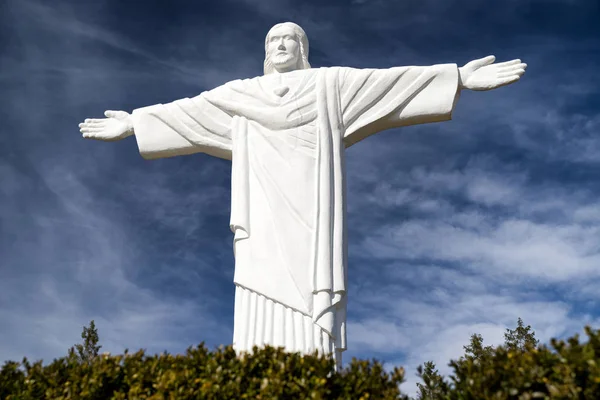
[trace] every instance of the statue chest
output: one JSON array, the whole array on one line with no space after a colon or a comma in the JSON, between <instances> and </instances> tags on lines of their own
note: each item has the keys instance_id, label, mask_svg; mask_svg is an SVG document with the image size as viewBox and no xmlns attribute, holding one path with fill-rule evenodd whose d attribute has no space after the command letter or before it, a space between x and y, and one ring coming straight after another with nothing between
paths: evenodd
<instances>
[{"instance_id":1,"label":"statue chest","mask_svg":"<svg viewBox=\"0 0 600 400\"><path fill-rule=\"evenodd\" d=\"M310 93L306 93L302 96L291 96L276 102L244 103L237 103L235 109L235 115L246 118L247 120L264 128L270 131L286 131L298 128L305 128L314 125L318 115L317 111L316 94L312 90Z\"/></svg>"},{"instance_id":2,"label":"statue chest","mask_svg":"<svg viewBox=\"0 0 600 400\"><path fill-rule=\"evenodd\" d=\"M232 82L228 86L231 92L224 98L217 98L213 99L213 103L230 115L237 115L270 131L286 131L312 125L317 118L316 71L309 70L307 71L295 71L284 76L264 76L248 80Z\"/></svg>"}]
</instances>

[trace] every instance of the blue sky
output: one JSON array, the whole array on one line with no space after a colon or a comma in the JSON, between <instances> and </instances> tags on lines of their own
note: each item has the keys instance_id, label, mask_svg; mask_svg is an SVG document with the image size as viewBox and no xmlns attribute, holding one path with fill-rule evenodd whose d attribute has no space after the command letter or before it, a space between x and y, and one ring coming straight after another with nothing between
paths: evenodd
<instances>
[{"instance_id":1,"label":"blue sky","mask_svg":"<svg viewBox=\"0 0 600 400\"><path fill-rule=\"evenodd\" d=\"M202 154L151 161L142 160L133 137L114 144L83 140L76 125L87 117L100 117L105 109L126 110L192 96L236 78L252 77L262 73L264 35L273 24L290 20L302 25L310 38L310 63L315 67L339 65L374 68L454 62L460 64L494 53L499 62L520 57L530 66L520 82L492 92L463 92L452 121L380 132L348 150L349 264L349 348L344 357L372 357L407 368L407 391L414 390L416 365L433 359L444 373L448 360L461 355L471 333L481 333L488 344L501 344L505 327L514 327L519 316L532 325L542 342L580 332L585 324L600 327L600 32L600 6L597 0L572 0L483 2L472 0L326 0L294 1L286 0L124 1L4 0L0 9L0 360L51 359L64 355L91 319L96 321L104 350L120 354L125 348L178 353L204 340L210 347L231 342L234 300L232 234L228 231L231 163Z\"/></svg>"}]
</instances>

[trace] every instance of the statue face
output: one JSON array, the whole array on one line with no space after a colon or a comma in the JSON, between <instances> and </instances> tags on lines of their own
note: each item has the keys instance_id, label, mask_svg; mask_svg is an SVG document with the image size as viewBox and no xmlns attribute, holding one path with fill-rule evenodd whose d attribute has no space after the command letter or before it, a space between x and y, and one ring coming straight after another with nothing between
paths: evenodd
<instances>
[{"instance_id":1,"label":"statue face","mask_svg":"<svg viewBox=\"0 0 600 400\"><path fill-rule=\"evenodd\" d=\"M269 33L269 37L267 43L267 51L270 56L270 59L275 69L279 72L286 72L298 69L299 61L301 57L300 52L300 44L298 43L296 35L292 27L283 25L275 28Z\"/></svg>"}]
</instances>

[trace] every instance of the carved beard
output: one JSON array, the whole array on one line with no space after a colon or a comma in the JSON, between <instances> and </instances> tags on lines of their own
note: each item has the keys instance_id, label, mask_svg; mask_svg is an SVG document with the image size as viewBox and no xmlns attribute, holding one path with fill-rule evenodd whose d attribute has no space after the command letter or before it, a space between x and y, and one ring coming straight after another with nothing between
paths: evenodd
<instances>
[{"instance_id":1,"label":"carved beard","mask_svg":"<svg viewBox=\"0 0 600 400\"><path fill-rule=\"evenodd\" d=\"M295 58L292 54L287 54L285 55L273 55L271 58L271 62L275 65L284 65L288 63Z\"/></svg>"}]
</instances>

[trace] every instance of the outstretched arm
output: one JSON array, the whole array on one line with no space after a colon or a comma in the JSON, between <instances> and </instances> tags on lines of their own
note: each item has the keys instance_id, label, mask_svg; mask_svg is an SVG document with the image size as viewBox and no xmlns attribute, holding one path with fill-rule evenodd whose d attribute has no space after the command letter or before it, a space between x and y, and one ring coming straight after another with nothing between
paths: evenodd
<instances>
[{"instance_id":1,"label":"outstretched arm","mask_svg":"<svg viewBox=\"0 0 600 400\"><path fill-rule=\"evenodd\" d=\"M340 102L343 118L345 145L349 146L375 133L387 129L410 125L445 121L450 119L461 90L466 89L482 91L494 89L517 81L524 73L527 65L518 60L494 64L495 56L490 56L472 61L459 68L454 64L444 64L425 67L397 67L386 69L364 69L342 68L340 74Z\"/></svg>"},{"instance_id":2,"label":"outstretched arm","mask_svg":"<svg viewBox=\"0 0 600 400\"><path fill-rule=\"evenodd\" d=\"M449 120L460 92L459 73L457 64L442 64L425 67L414 66L406 67L395 67L387 69L363 69L343 68L340 74L340 103L343 119L342 123L345 129L344 140L347 147L375 133L388 129L411 125L444 121Z\"/></svg>"},{"instance_id":3,"label":"outstretched arm","mask_svg":"<svg viewBox=\"0 0 600 400\"><path fill-rule=\"evenodd\" d=\"M222 158L230 159L230 153L227 140L215 142L210 136L214 137L213 133L196 125L190 129L180 120L188 118L185 112L177 116L170 111L173 107L172 103L165 105L157 105L135 110L132 115L124 111L105 111L106 118L89 118L79 125L81 134L84 138L110 142L117 141L135 134L140 154L147 159L151 159L185 155L203 152Z\"/></svg>"},{"instance_id":4,"label":"outstretched arm","mask_svg":"<svg viewBox=\"0 0 600 400\"><path fill-rule=\"evenodd\" d=\"M205 92L191 99L186 98L165 104L159 104L134 110L132 114L122 111L105 111L106 118L92 119L86 119L83 123L79 124L80 130L84 138L106 141L116 141L135 134L140 153L144 158L149 159L177 156L202 152L219 158L230 159L232 149L230 128L232 117L210 101L206 97L216 98L225 97L227 93L223 86L209 92Z\"/></svg>"}]
</instances>

